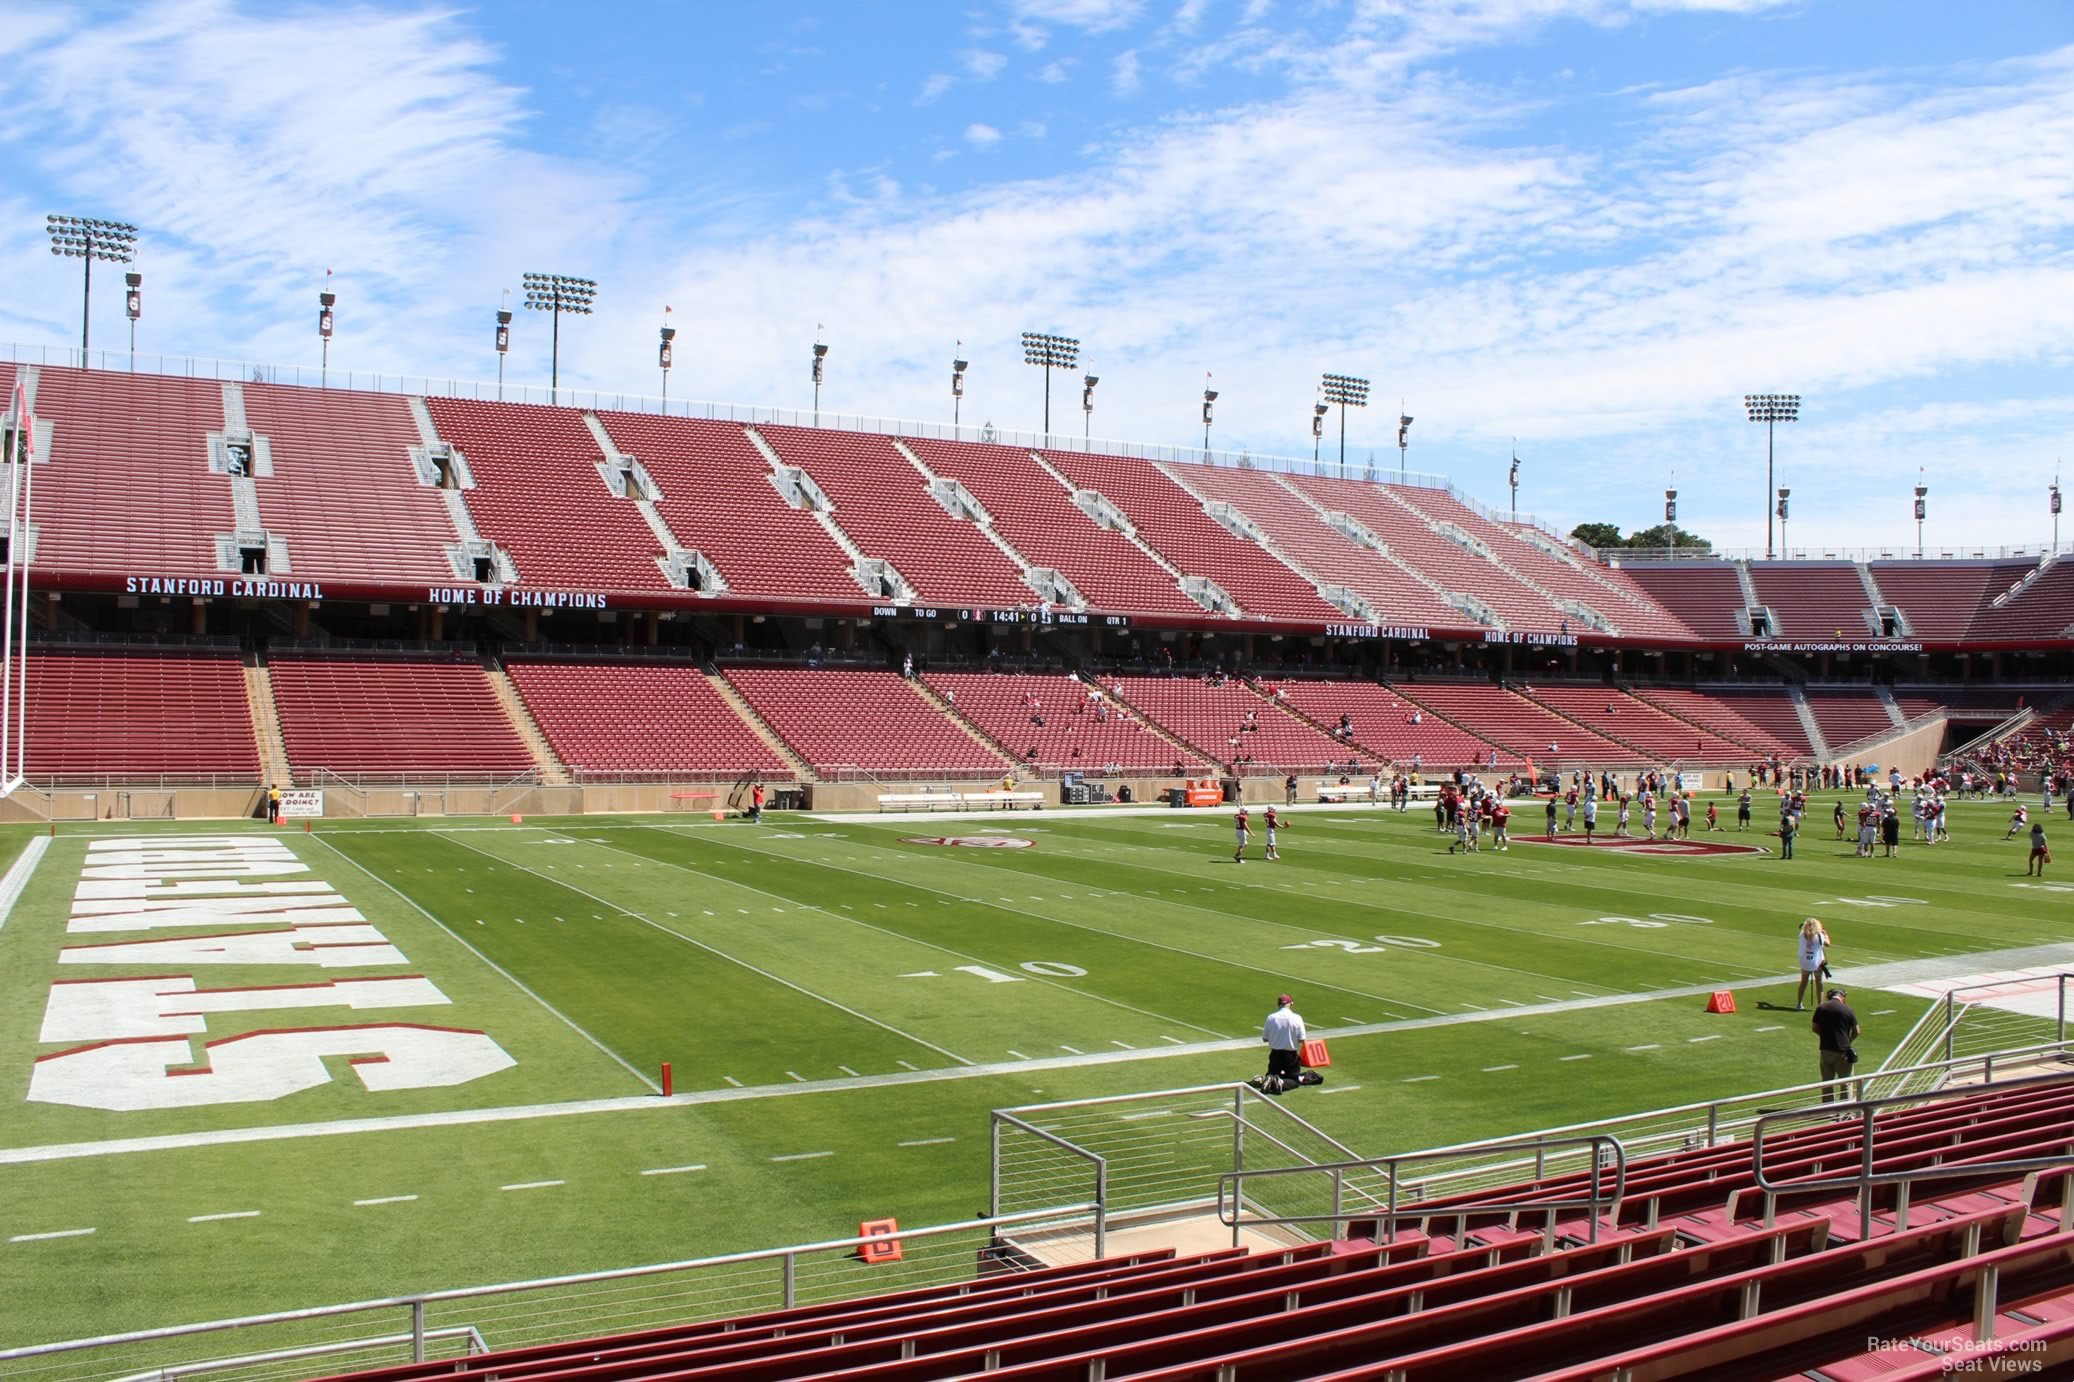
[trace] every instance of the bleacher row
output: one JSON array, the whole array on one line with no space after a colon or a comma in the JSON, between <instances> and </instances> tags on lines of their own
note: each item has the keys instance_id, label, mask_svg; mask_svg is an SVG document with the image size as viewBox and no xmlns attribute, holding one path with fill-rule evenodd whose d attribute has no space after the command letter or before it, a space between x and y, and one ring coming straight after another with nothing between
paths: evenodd
<instances>
[{"instance_id":1,"label":"bleacher row","mask_svg":"<svg viewBox=\"0 0 2074 1382\"><path fill-rule=\"evenodd\" d=\"M1788 689L1615 687L1554 683L1281 681L946 671L909 680L889 670L731 665L713 673L691 663L513 656L502 667L559 765L577 775L700 775L990 777L1006 773L1183 776L1235 765L1242 773L1369 771L1391 765L1512 771L1526 764L1629 770L1648 765L1728 765L1819 757ZM32 777L256 777L255 716L235 653L116 651L39 644L29 658L28 766ZM318 773L508 778L539 766L493 685L494 668L473 657L282 655L267 660L274 703L289 762L300 780ZM1999 720L2026 697L2023 688L1910 692L1889 702L1871 688L1809 688L1805 702L1826 744L1839 745L1944 707L1977 723ZM2041 712L2068 701L2064 689L2031 692Z\"/></svg>"},{"instance_id":2,"label":"bleacher row","mask_svg":"<svg viewBox=\"0 0 2074 1382\"><path fill-rule=\"evenodd\" d=\"M671 548L703 554L729 594L863 608L887 595L858 574L856 557L889 564L920 603L955 606L1029 606L1051 570L1095 610L1167 619L1239 617L1313 624L1359 618L1395 626L1467 629L1491 619L1514 631L1612 633L1643 645L1748 638L1757 604L1772 636L1802 639L1878 635L1885 610L1899 611L1896 634L1925 640L2060 639L2074 622L2074 573L2030 562L1694 562L1608 566L1533 526L1497 519L1442 489L938 440L440 398L418 402L405 396L38 367L32 405L54 430L38 483L39 566L61 586L68 574L218 572L218 538L259 525L276 540L270 574L303 580L425 585L455 579L448 552L467 523L511 558L522 586L645 593L669 592ZM209 437L240 421L267 444L270 464L241 477L209 469ZM438 439L460 449L473 487L444 498L424 481L410 451ZM649 509L615 493L600 470L610 454L635 456L660 495ZM792 504L779 471L800 471L829 503L820 514ZM1228 599L1213 616L1186 589L1206 580ZM976 513L932 492L955 484L979 506Z\"/></svg>"},{"instance_id":3,"label":"bleacher row","mask_svg":"<svg viewBox=\"0 0 2074 1382\"><path fill-rule=\"evenodd\" d=\"M356 1382L495 1377L500 1382L778 1382L799 1378L926 1378L1187 1380L1525 1378L1654 1382L1658 1379L1803 1378L1832 1382L1987 1372L1997 1357L2015 1373L2059 1376L2074 1358L2074 1165L2024 1172L2022 1164L2074 1160L2074 1089L2065 1080L2027 1081L1938 1102L1878 1109L1870 1135L1862 1117L1817 1121L1764 1140L1764 1171L1782 1193L1759 1193L1751 1144L1733 1143L1629 1162L1623 1195L1594 1228L1577 1214L1553 1224L1535 1202L1578 1203L1592 1187L1612 1195L1611 1169L1558 1175L1423 1204L1388 1237L1356 1221L1351 1238L1252 1253L1237 1248L1188 1257L1156 1252L1026 1272L995 1270L964 1281L831 1303L351 1374ZM1900 1182L1881 1184L1867 1202L1838 1185L1861 1172L1911 1177L1904 1220Z\"/></svg>"}]
</instances>

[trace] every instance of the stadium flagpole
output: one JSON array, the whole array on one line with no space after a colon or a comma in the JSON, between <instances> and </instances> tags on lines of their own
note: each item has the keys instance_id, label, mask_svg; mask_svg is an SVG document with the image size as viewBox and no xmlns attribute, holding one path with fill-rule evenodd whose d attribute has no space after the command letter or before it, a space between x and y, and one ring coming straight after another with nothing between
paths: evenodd
<instances>
[{"instance_id":1,"label":"stadium flagpole","mask_svg":"<svg viewBox=\"0 0 2074 1382\"><path fill-rule=\"evenodd\" d=\"M21 466L22 513L20 545L10 544L10 557L15 558L18 551L21 590L20 613L21 620L17 667L18 687L17 691L16 762L13 775L6 785L10 793L26 781L26 726L29 627L31 606L29 578L30 554L28 549L31 538L33 514L33 472L34 452L33 439L24 449L18 435L17 448Z\"/></svg>"},{"instance_id":2,"label":"stadium flagpole","mask_svg":"<svg viewBox=\"0 0 2074 1382\"><path fill-rule=\"evenodd\" d=\"M15 652L13 638L15 564L19 549L16 531L16 507L19 494L17 463L22 453L21 439L27 423L24 389L17 378L11 401L14 426L6 440L7 450L4 458L8 480L7 550L4 571L0 571L0 585L4 585L4 597L0 597L0 778L6 775L10 759ZM0 783L0 794L4 794L4 783Z\"/></svg>"}]
</instances>

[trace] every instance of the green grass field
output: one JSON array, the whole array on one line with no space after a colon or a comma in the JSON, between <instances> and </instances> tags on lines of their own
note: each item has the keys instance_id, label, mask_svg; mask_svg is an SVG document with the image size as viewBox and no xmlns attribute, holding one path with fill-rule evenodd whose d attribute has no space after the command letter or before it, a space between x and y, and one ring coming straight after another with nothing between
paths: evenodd
<instances>
[{"instance_id":1,"label":"green grass field","mask_svg":"<svg viewBox=\"0 0 2074 1382\"><path fill-rule=\"evenodd\" d=\"M1283 862L1233 865L1226 813L1068 814L921 823L776 818L761 826L693 818L321 823L314 833L236 825L63 827L44 849L0 935L0 1348L238 1314L830 1238L883 1214L913 1225L967 1218L985 1206L987 1109L1023 1103L1245 1078L1263 1067L1258 1024L1285 988L1336 1058L1326 1090L1292 1094L1306 1117L1366 1154L1405 1150L1813 1079L1813 1040L1790 1008L1797 921L1820 914L1835 934L1838 975L1885 962L1947 957L2046 946L2064 938L2064 889L2029 886L1998 807L1957 807L1954 843L1865 862L1818 825L1790 863L1770 854L1683 859L1517 844L1507 853L1451 858L1425 812L1305 811L1283 835ZM300 1061L310 1086L265 1099L116 1110L51 1100L126 1088L183 1100L277 1037L229 1043L208 1075L115 1079L98 1060L135 1055L96 1007L51 1040L54 984L191 975L197 990L266 988L422 975L445 1001L418 1007L270 1006L267 996L206 1012L183 1067L228 1037L369 1023L485 1032L511 1064L456 1085L380 1090L350 1040ZM79 933L74 900L98 841L231 834L274 837L401 955L380 964L240 963L171 949L61 964L61 949L277 928L281 920ZM1919 1016L1925 1000L1861 988L1865 1055L1875 1063ZM952 848L912 841L945 833L1035 841L1032 848ZM1739 1013L1703 1016L1702 990L1735 989ZM677 1101L658 1097L661 1063L673 1066ZM4 838L9 859L33 842L25 830Z\"/></svg>"}]
</instances>

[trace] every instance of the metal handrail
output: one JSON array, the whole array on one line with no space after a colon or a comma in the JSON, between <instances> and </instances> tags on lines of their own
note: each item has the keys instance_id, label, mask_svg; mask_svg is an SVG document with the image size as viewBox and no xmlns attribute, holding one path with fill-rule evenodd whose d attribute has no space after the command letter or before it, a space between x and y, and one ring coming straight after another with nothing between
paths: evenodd
<instances>
[{"instance_id":1,"label":"metal handrail","mask_svg":"<svg viewBox=\"0 0 2074 1382\"><path fill-rule=\"evenodd\" d=\"M1753 1184L1765 1194L1765 1226L1771 1227L1777 1196L1782 1193L1816 1193L1855 1188L1860 1202L1860 1241L1870 1237L1873 1187L1888 1184L1911 1187L1917 1182L2024 1173L2074 1167L2074 1152L2054 1156L1937 1165L1885 1172L1875 1170L1879 1110L1900 1105L1915 1106L1980 1095L1977 1087L1956 1087L1842 1104L1822 1105L1761 1115L1754 1123L1751 1143ZM1825 1116L1861 1120L1859 1169L1849 1175L1777 1182L1769 1178L1765 1166L1765 1134L1771 1125L1792 1120L1804 1128L1810 1116ZM2074 1073L2007 1081L1998 1088L2004 1090L2074 1085ZM1908 1192L1904 1188L1897 1203L1897 1232L1907 1228Z\"/></svg>"},{"instance_id":2,"label":"metal handrail","mask_svg":"<svg viewBox=\"0 0 2074 1382\"><path fill-rule=\"evenodd\" d=\"M747 1262L774 1261L784 1263L785 1309L795 1307L793 1261L804 1255L884 1243L883 1235L858 1235L812 1243L518 1282L460 1288L100 1336L4 1350L0 1350L0 1363L134 1343L159 1341L225 1331L335 1317L378 1310L410 1308L413 1318L414 1361L423 1361L424 1317L426 1305L570 1286L665 1275ZM1099 1212L1100 1205L1090 1202L912 1229L900 1229L897 1236L903 1242L1043 1220L1054 1220L1067 1215Z\"/></svg>"},{"instance_id":3,"label":"metal handrail","mask_svg":"<svg viewBox=\"0 0 2074 1382\"><path fill-rule=\"evenodd\" d=\"M1588 1195L1558 1199L1506 1200L1444 1206L1438 1209L1400 1209L1398 1196L1402 1166L1450 1154L1442 1152L1421 1152L1291 1168L1239 1169L1219 1175L1217 1209L1220 1223L1236 1228L1244 1211L1244 1181L1306 1175L1331 1174L1334 1184L1334 1211L1329 1214L1293 1215L1251 1215L1251 1222L1271 1224L1334 1223L1380 1218L1384 1224L1378 1238L1386 1242L1395 1236L1399 1219L1440 1217L1458 1219L1458 1237L1471 1217L1532 1212L1547 1213L1546 1232L1552 1235L1556 1215L1563 1210L1587 1210L1590 1216L1589 1241L1597 1242L1601 1209L1625 1199L1627 1153L1617 1137L1591 1135L1582 1137L1554 1139L1538 1137L1486 1144L1490 1151L1532 1150L1539 1164L1551 1149L1589 1148L1592 1168ZM1345 1183L1348 1173L1382 1174L1389 1188L1388 1203L1379 1216L1374 1210L1347 1211L1342 1205ZM1601 1192L1602 1176L1609 1166L1614 1176L1610 1195Z\"/></svg>"},{"instance_id":4,"label":"metal handrail","mask_svg":"<svg viewBox=\"0 0 2074 1382\"><path fill-rule=\"evenodd\" d=\"M112 1382L176 1382L180 1379L207 1373L249 1367L266 1363L294 1360L420 1342L413 1334L394 1334L289 1348L186 1364L172 1364L128 1375ZM480 1333L472 1324L424 1330L422 1341L464 1337L468 1342L467 1356L473 1357L492 1351Z\"/></svg>"},{"instance_id":5,"label":"metal handrail","mask_svg":"<svg viewBox=\"0 0 2074 1382\"><path fill-rule=\"evenodd\" d=\"M1943 1006L1946 1017L1946 1026L1944 1034L1944 1058L1948 1061L1954 1058L1953 1033L1963 1013L1955 1010L1959 994L2004 987L2003 982L1987 982L1980 984L1959 987L1947 991ZM2055 1043L2065 1043L2067 1034L2068 980L2074 977L2074 972L2062 972L2053 976L2057 986ZM1976 1004L1968 1003L1964 1008L1969 1009Z\"/></svg>"}]
</instances>

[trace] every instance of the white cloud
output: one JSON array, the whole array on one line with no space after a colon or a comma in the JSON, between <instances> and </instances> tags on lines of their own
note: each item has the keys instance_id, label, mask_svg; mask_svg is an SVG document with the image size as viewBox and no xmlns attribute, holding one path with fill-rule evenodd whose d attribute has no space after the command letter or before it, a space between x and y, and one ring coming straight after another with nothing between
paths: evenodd
<instances>
[{"instance_id":1,"label":"white cloud","mask_svg":"<svg viewBox=\"0 0 2074 1382\"><path fill-rule=\"evenodd\" d=\"M1125 26L1135 20L1143 10L1143 0L1013 0L1012 8L1017 21L1047 23L1098 33Z\"/></svg>"},{"instance_id":2,"label":"white cloud","mask_svg":"<svg viewBox=\"0 0 2074 1382\"><path fill-rule=\"evenodd\" d=\"M1136 95L1141 86L1141 62L1135 50L1128 50L1114 58L1112 63L1111 86L1112 92L1121 98Z\"/></svg>"},{"instance_id":3,"label":"white cloud","mask_svg":"<svg viewBox=\"0 0 2074 1382\"><path fill-rule=\"evenodd\" d=\"M1070 60L1058 60L1047 64L1036 72L1036 79L1047 84L1065 83L1069 78Z\"/></svg>"},{"instance_id":4,"label":"white cloud","mask_svg":"<svg viewBox=\"0 0 2074 1382\"><path fill-rule=\"evenodd\" d=\"M1171 23L1175 29L1186 32L1192 32L1198 27L1208 7L1209 0L1181 0L1174 13Z\"/></svg>"},{"instance_id":5,"label":"white cloud","mask_svg":"<svg viewBox=\"0 0 2074 1382\"><path fill-rule=\"evenodd\" d=\"M963 136L967 143L981 149L988 148L1000 142L1003 136L999 130L987 124L975 122L967 126Z\"/></svg>"},{"instance_id":6,"label":"white cloud","mask_svg":"<svg viewBox=\"0 0 2074 1382\"><path fill-rule=\"evenodd\" d=\"M1007 63L1006 55L997 52L974 49L961 54L961 60L967 74L973 79L979 81L989 81L996 77Z\"/></svg>"},{"instance_id":7,"label":"white cloud","mask_svg":"<svg viewBox=\"0 0 2074 1382\"><path fill-rule=\"evenodd\" d=\"M1045 123L1037 121L1023 121L1017 125L1017 134L1022 138L1035 140L1045 138L1048 132Z\"/></svg>"},{"instance_id":8,"label":"white cloud","mask_svg":"<svg viewBox=\"0 0 2074 1382\"><path fill-rule=\"evenodd\" d=\"M956 78L947 73L932 73L925 80L915 100L916 106L932 104L950 89L956 83Z\"/></svg>"}]
</instances>

